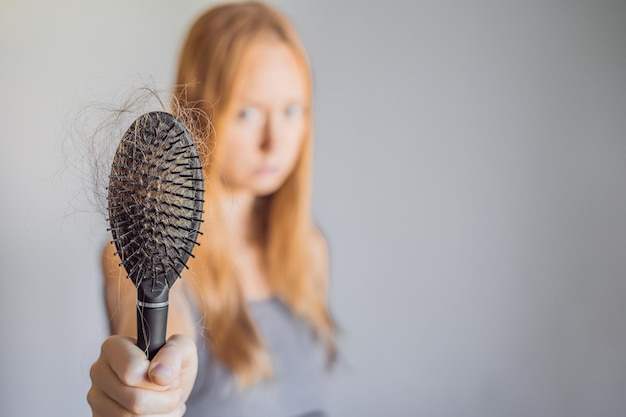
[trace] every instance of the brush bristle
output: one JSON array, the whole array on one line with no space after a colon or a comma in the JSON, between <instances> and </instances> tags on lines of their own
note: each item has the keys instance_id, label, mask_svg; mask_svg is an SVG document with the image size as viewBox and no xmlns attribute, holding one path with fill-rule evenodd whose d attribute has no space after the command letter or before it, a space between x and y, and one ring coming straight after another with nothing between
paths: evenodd
<instances>
[{"instance_id":1,"label":"brush bristle","mask_svg":"<svg viewBox=\"0 0 626 417\"><path fill-rule=\"evenodd\" d=\"M153 286L171 286L180 275L196 243L202 216L203 194L202 166L191 135L180 121L167 112L151 112L139 117L126 132L119 145L114 158L109 179L108 196L109 220L114 243L129 278L138 286L148 283Z\"/></svg>"}]
</instances>

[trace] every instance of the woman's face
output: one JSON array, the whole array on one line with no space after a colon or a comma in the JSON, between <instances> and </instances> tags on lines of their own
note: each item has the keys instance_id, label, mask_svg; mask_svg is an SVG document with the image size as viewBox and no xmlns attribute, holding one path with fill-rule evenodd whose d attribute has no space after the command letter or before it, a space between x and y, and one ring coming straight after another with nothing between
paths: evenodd
<instances>
[{"instance_id":1,"label":"woman's face","mask_svg":"<svg viewBox=\"0 0 626 417\"><path fill-rule=\"evenodd\" d=\"M306 127L306 118L308 101L305 74L301 65L292 51L285 43L267 40L258 42L249 49L244 57L241 68L240 83L234 94L234 102L231 112L227 114L224 131L218 132L222 156L221 177L223 183L233 192L249 192L257 196L267 195L276 191L284 182L293 169L300 151Z\"/></svg>"}]
</instances>

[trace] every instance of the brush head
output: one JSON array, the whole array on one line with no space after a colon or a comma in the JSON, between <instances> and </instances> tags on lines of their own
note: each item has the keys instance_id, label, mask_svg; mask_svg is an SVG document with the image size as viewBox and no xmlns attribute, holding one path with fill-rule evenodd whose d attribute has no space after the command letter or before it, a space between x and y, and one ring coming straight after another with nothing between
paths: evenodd
<instances>
[{"instance_id":1,"label":"brush head","mask_svg":"<svg viewBox=\"0 0 626 417\"><path fill-rule=\"evenodd\" d=\"M110 226L117 252L128 275L138 289L140 300L152 302L166 301L170 287L180 275L194 248L201 223L203 200L203 188L202 167L197 150L191 135L182 123L170 113L157 111L145 114L136 119L125 133L116 151L109 178L108 195L108 210Z\"/></svg>"}]
</instances>

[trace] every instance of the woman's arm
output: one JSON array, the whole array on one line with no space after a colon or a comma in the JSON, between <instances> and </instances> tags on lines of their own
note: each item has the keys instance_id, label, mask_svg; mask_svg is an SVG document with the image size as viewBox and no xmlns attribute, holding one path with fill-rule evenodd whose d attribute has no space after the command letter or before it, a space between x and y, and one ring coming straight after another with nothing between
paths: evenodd
<instances>
[{"instance_id":1,"label":"woman's arm","mask_svg":"<svg viewBox=\"0 0 626 417\"><path fill-rule=\"evenodd\" d=\"M168 341L150 362L143 351L136 346L136 291L132 282L127 278L118 258L113 245L108 245L103 249L102 260L105 302L112 335L106 339L102 346L100 356L93 365L90 373L92 385L87 396L94 417L110 417L134 415L154 415L183 416L185 409L185 403L193 387L197 371L198 362L191 308L184 294L183 283L178 283L172 287L170 294L170 304L168 322Z\"/></svg>"},{"instance_id":2,"label":"woman's arm","mask_svg":"<svg viewBox=\"0 0 626 417\"><path fill-rule=\"evenodd\" d=\"M111 334L127 336L133 338L137 337L136 311L137 291L131 280L127 278L127 274L123 267L119 266L121 262L119 257L115 253L115 245L107 244L104 248L102 254L102 266L104 282L104 291L106 310ZM185 283L183 279L179 279L172 287L169 294L170 301L168 314L167 335L182 334L193 339L195 338L193 315L189 301L185 295Z\"/></svg>"}]
</instances>

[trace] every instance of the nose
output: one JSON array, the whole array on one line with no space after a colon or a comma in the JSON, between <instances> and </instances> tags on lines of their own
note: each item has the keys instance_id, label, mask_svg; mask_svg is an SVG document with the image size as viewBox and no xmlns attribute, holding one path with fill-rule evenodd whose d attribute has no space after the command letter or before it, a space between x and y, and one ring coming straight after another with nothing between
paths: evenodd
<instances>
[{"instance_id":1,"label":"nose","mask_svg":"<svg viewBox=\"0 0 626 417\"><path fill-rule=\"evenodd\" d=\"M279 120L275 117L268 117L264 125L261 139L259 147L263 152L269 152L273 151L276 147L277 143L279 139L280 128L280 124Z\"/></svg>"}]
</instances>

